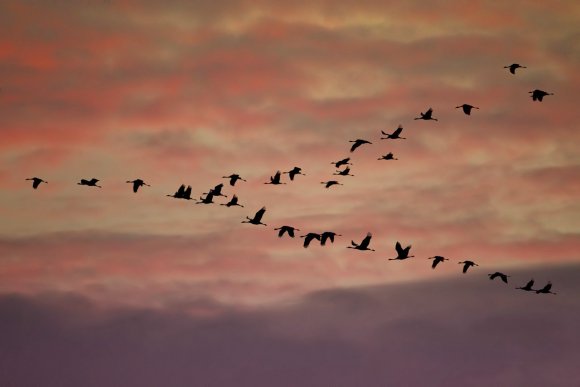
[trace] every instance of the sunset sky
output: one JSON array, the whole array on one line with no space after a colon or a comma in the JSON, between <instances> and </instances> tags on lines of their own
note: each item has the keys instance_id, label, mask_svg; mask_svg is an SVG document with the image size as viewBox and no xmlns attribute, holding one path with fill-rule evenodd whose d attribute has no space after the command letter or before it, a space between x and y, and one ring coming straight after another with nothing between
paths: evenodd
<instances>
[{"instance_id":1,"label":"sunset sky","mask_svg":"<svg viewBox=\"0 0 580 387\"><path fill-rule=\"evenodd\" d=\"M10 386L33 385L40 380L54 386L230 386L287 386L500 385L577 386L580 342L573 323L580 320L580 133L577 95L580 91L580 4L575 1L259 1L8 0L0 2L0 342L0 383ZM169 198L181 184L191 185L196 199L220 182L228 198L236 194L244 208L207 205ZM326 231L338 232L334 245L302 247L301 234ZM540 287L552 280L557 297L513 290L533 277ZM283 185L264 185L277 170L288 171L296 165L306 173ZM412 246L410 261L392 261L396 241ZM240 223L265 205L267 227ZM351 156L351 176L335 176L333 162ZM358 242L371 231L373 252L347 249L351 240ZM278 238L274 228L284 225L299 227L297 238ZM381 140L381 131L390 132L402 124L404 140ZM486 277L497 270L511 275L509 286ZM247 180L231 188L222 176L238 173ZM99 178L102 189L76 185L81 178ZM126 181L138 178L151 185L133 193ZM533 103L528 92L538 88L553 94ZM467 258L480 264L463 275L458 262ZM438 121L413 120L431 106ZM436 254L451 259L432 270L429 258ZM351 140L360 138L373 142L350 153ZM34 190L26 179L35 175L49 182ZM465 103L480 107L468 116L455 107ZM513 62L528 67L511 74L503 67ZM344 184L325 189L321 182L335 179ZM376 160L391 151L399 160ZM412 370L424 363L423 375Z\"/></svg>"}]
</instances>

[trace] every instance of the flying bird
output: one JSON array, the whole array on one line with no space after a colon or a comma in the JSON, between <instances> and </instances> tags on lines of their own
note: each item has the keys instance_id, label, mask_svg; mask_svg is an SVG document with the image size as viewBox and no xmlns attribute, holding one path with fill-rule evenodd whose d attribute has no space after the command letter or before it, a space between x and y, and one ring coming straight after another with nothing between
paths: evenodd
<instances>
[{"instance_id":1,"label":"flying bird","mask_svg":"<svg viewBox=\"0 0 580 387\"><path fill-rule=\"evenodd\" d=\"M534 279L530 279L532 280L528 281L526 285L522 287L518 287L514 289L520 289L526 291L537 291L531 287L534 285Z\"/></svg>"},{"instance_id":2,"label":"flying bird","mask_svg":"<svg viewBox=\"0 0 580 387\"><path fill-rule=\"evenodd\" d=\"M369 231L366 236L361 242L362 243L358 244L351 240L351 245L353 246L347 246L347 248L355 249L360 250L366 250L375 251L375 250L368 247L370 243L372 236L372 235Z\"/></svg>"},{"instance_id":3,"label":"flying bird","mask_svg":"<svg viewBox=\"0 0 580 387\"><path fill-rule=\"evenodd\" d=\"M326 182L321 182L321 184L325 184L325 188L328 188L334 185L344 185L335 180L331 180Z\"/></svg>"},{"instance_id":4,"label":"flying bird","mask_svg":"<svg viewBox=\"0 0 580 387\"><path fill-rule=\"evenodd\" d=\"M545 96L550 95L554 95L553 93L549 93L542 90L536 89L535 90L528 92L533 95L531 96L533 101L537 101L542 102L544 97Z\"/></svg>"},{"instance_id":5,"label":"flying bird","mask_svg":"<svg viewBox=\"0 0 580 387\"><path fill-rule=\"evenodd\" d=\"M437 265L441 262L442 262L450 260L441 256L434 256L432 257L427 258L429 259L433 259L432 268L433 269L435 269Z\"/></svg>"},{"instance_id":6,"label":"flying bird","mask_svg":"<svg viewBox=\"0 0 580 387\"><path fill-rule=\"evenodd\" d=\"M466 261L458 262L458 264L463 264L463 267L462 272L465 273L466 273L469 268L473 266L480 266L474 262L469 260L464 260Z\"/></svg>"},{"instance_id":7,"label":"flying bird","mask_svg":"<svg viewBox=\"0 0 580 387\"><path fill-rule=\"evenodd\" d=\"M389 134L381 130L381 133L388 137L381 137L381 139L407 139L399 136L403 130L403 129L402 125L399 125L397 129L395 129L393 133Z\"/></svg>"},{"instance_id":8,"label":"flying bird","mask_svg":"<svg viewBox=\"0 0 580 387\"><path fill-rule=\"evenodd\" d=\"M508 277L511 277L508 275L504 274L500 272L496 272L488 275L490 279L490 280L494 280L497 277L499 277L503 282L507 284L508 282Z\"/></svg>"},{"instance_id":9,"label":"flying bird","mask_svg":"<svg viewBox=\"0 0 580 387\"><path fill-rule=\"evenodd\" d=\"M238 204L238 197L234 194L233 196L228 203L222 204L219 205L224 205L228 207L235 206L245 207L242 205Z\"/></svg>"},{"instance_id":10,"label":"flying bird","mask_svg":"<svg viewBox=\"0 0 580 387\"><path fill-rule=\"evenodd\" d=\"M79 183L76 184L80 185L93 186L97 187L102 188L102 187L96 184L99 180L95 178L90 179L92 180L81 179Z\"/></svg>"},{"instance_id":11,"label":"flying bird","mask_svg":"<svg viewBox=\"0 0 580 387\"><path fill-rule=\"evenodd\" d=\"M200 197L200 201L197 201L196 204L210 204L214 203L213 200L214 194L211 189L210 192L206 193L205 199L204 197Z\"/></svg>"},{"instance_id":12,"label":"flying bird","mask_svg":"<svg viewBox=\"0 0 580 387\"><path fill-rule=\"evenodd\" d=\"M398 255L394 258L389 258L389 260L402 260L407 259L415 256L409 256L409 252L411 247L411 245L408 246L403 249L401 244L397 240L395 247L395 249Z\"/></svg>"},{"instance_id":13,"label":"flying bird","mask_svg":"<svg viewBox=\"0 0 580 387\"><path fill-rule=\"evenodd\" d=\"M536 294L541 294L539 293L546 294L552 294L556 295L558 293L551 292L552 285L551 282L549 282L541 289L536 290Z\"/></svg>"},{"instance_id":14,"label":"flying bird","mask_svg":"<svg viewBox=\"0 0 580 387\"><path fill-rule=\"evenodd\" d=\"M342 171L338 170L332 175L349 176L355 176L349 173L351 168L347 167Z\"/></svg>"},{"instance_id":15,"label":"flying bird","mask_svg":"<svg viewBox=\"0 0 580 387\"><path fill-rule=\"evenodd\" d=\"M456 107L457 108L462 108L463 112L467 115L470 115L472 109L479 109L479 107L476 107L468 104L464 104Z\"/></svg>"},{"instance_id":16,"label":"flying bird","mask_svg":"<svg viewBox=\"0 0 580 387\"><path fill-rule=\"evenodd\" d=\"M49 183L38 177L34 177L32 178L27 178L24 180L30 180L33 182L32 185L33 189L37 189L40 184L43 183Z\"/></svg>"},{"instance_id":17,"label":"flying bird","mask_svg":"<svg viewBox=\"0 0 580 387\"><path fill-rule=\"evenodd\" d=\"M247 220L242 221L241 223L248 223L256 225L262 225L266 226L266 224L262 223L261 220L266 210L266 207L262 207L261 209L256 212L253 218L250 218L246 216Z\"/></svg>"},{"instance_id":18,"label":"flying bird","mask_svg":"<svg viewBox=\"0 0 580 387\"><path fill-rule=\"evenodd\" d=\"M311 241L315 239L319 241L320 241L321 237L321 235L317 233L313 233L311 232L304 235L300 237L303 238L304 238L304 245L303 243L304 248L307 248L311 242Z\"/></svg>"},{"instance_id":19,"label":"flying bird","mask_svg":"<svg viewBox=\"0 0 580 387\"><path fill-rule=\"evenodd\" d=\"M343 165L352 165L352 163L350 163L350 158L351 157L340 160L336 162L332 162L331 164L334 164L337 169L341 167Z\"/></svg>"},{"instance_id":20,"label":"flying bird","mask_svg":"<svg viewBox=\"0 0 580 387\"><path fill-rule=\"evenodd\" d=\"M350 152L352 152L360 146L364 144L372 144L372 143L366 140L362 139L359 139L355 140L349 140L349 142L353 143L353 144L350 149Z\"/></svg>"},{"instance_id":21,"label":"flying bird","mask_svg":"<svg viewBox=\"0 0 580 387\"><path fill-rule=\"evenodd\" d=\"M321 238L320 241L322 246L325 246L325 244L327 240L330 240L331 243L334 243L334 237L337 236L343 236L334 232L332 232L326 231L321 234Z\"/></svg>"},{"instance_id":22,"label":"flying bird","mask_svg":"<svg viewBox=\"0 0 580 387\"><path fill-rule=\"evenodd\" d=\"M295 167L291 170L286 172L282 172L285 174L289 174L290 180L293 181L295 176L298 175L306 175L301 172L303 170L299 167Z\"/></svg>"},{"instance_id":23,"label":"flying bird","mask_svg":"<svg viewBox=\"0 0 580 387\"><path fill-rule=\"evenodd\" d=\"M223 176L223 178L227 178L229 179L229 183L231 186L235 186L235 183L239 180L246 182L247 181L239 176L241 175L236 174L232 174L228 176Z\"/></svg>"},{"instance_id":24,"label":"flying bird","mask_svg":"<svg viewBox=\"0 0 580 387\"><path fill-rule=\"evenodd\" d=\"M287 184L285 183L281 183L280 180L281 176L281 172L279 171L277 171L275 175L270 177L270 182L263 183L266 184L274 184L272 185Z\"/></svg>"},{"instance_id":25,"label":"flying bird","mask_svg":"<svg viewBox=\"0 0 580 387\"><path fill-rule=\"evenodd\" d=\"M515 63L508 66L504 66L504 68L509 68L509 72L512 74L515 74L516 69L521 68L528 68L519 64Z\"/></svg>"},{"instance_id":26,"label":"flying bird","mask_svg":"<svg viewBox=\"0 0 580 387\"><path fill-rule=\"evenodd\" d=\"M167 195L165 196L172 197L178 199L192 200L191 196L192 188L191 186L186 187L182 184L178 189L173 195Z\"/></svg>"},{"instance_id":27,"label":"flying bird","mask_svg":"<svg viewBox=\"0 0 580 387\"><path fill-rule=\"evenodd\" d=\"M390 152L387 154L382 156L377 160L398 160L398 158L394 158L394 156L392 152Z\"/></svg>"},{"instance_id":28,"label":"flying bird","mask_svg":"<svg viewBox=\"0 0 580 387\"><path fill-rule=\"evenodd\" d=\"M300 230L294 227L285 225L280 227L273 229L279 231L278 233L278 237L281 238L286 232L289 237L294 238L295 236L294 232L296 231L300 231Z\"/></svg>"},{"instance_id":29,"label":"flying bird","mask_svg":"<svg viewBox=\"0 0 580 387\"><path fill-rule=\"evenodd\" d=\"M413 118L416 120L420 119L425 120L433 120L438 121L438 119L432 117L433 110L434 109L430 108L424 113L420 112L420 117Z\"/></svg>"},{"instance_id":30,"label":"flying bird","mask_svg":"<svg viewBox=\"0 0 580 387\"><path fill-rule=\"evenodd\" d=\"M227 195L224 195L221 191L224 185L221 183L209 190L209 191L207 194L211 193L214 196L222 196L227 197ZM204 194L206 194L205 192Z\"/></svg>"},{"instance_id":31,"label":"flying bird","mask_svg":"<svg viewBox=\"0 0 580 387\"><path fill-rule=\"evenodd\" d=\"M133 192L136 193L141 186L151 186L147 184L141 179L136 179L132 181L125 181L128 183L132 183L133 185Z\"/></svg>"}]
</instances>

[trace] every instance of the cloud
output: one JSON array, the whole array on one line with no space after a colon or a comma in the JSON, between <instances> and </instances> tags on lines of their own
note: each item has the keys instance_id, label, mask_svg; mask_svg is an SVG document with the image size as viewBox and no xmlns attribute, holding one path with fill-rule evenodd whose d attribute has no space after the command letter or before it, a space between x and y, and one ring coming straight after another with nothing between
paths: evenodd
<instances>
[{"instance_id":1,"label":"cloud","mask_svg":"<svg viewBox=\"0 0 580 387\"><path fill-rule=\"evenodd\" d=\"M358 288L329 289L308 295L287 305L249 310L232 309L208 300L198 300L187 306L166 309L104 308L72 294L48 294L33 296L5 295L0 298L0 367L5 385L114 386L202 385L279 386L426 385L467 385L471 386L508 385L576 385L579 381L576 369L579 342L575 323L578 319L577 285L578 265L511 272L513 286L467 275L451 280ZM552 280L558 295L538 295L517 291L512 288L526 281L533 275L540 286L548 279ZM211 314L202 314L200 310L214 310Z\"/></svg>"}]
</instances>

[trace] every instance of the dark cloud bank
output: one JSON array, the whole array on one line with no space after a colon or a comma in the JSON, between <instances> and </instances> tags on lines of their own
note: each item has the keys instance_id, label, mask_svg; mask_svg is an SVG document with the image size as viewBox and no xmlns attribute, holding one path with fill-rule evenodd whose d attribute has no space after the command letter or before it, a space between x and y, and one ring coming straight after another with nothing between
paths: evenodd
<instances>
[{"instance_id":1,"label":"dark cloud bank","mask_svg":"<svg viewBox=\"0 0 580 387\"><path fill-rule=\"evenodd\" d=\"M118 309L106 310L80 297L68 295L44 295L40 296L4 295L0 299L0 385L5 386L125 386L499 386L580 386L580 336L577 331L580 318L580 265L569 266L513 272L514 285L492 282L481 272L431 282L346 289L335 289L313 293L292 304L249 311L241 311L206 301L191 304L190 309L218 312L210 317L193 317L177 310ZM513 290L533 276L542 284L551 279L559 295L539 295Z\"/></svg>"}]
</instances>

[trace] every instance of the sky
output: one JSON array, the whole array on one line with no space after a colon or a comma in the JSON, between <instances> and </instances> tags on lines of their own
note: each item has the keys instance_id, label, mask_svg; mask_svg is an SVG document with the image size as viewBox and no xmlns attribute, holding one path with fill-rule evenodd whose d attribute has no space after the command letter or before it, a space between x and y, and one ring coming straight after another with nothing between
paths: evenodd
<instances>
[{"instance_id":1,"label":"sky","mask_svg":"<svg viewBox=\"0 0 580 387\"><path fill-rule=\"evenodd\" d=\"M240 385L385 385L385 379L397 385L494 385L577 385L578 341L572 324L579 308L577 279L580 272L580 160L576 97L580 89L580 5L573 1L389 1L234 1L8 0L0 3L0 321L0 336L12 344L0 350L1 378L14 387L50 379L56 386L80 385L190 385L192 376L207 386ZM222 182L226 196L210 206L169 198L181 184L190 185L195 199ZM339 233L333 244L303 248L301 234L327 231ZM513 290L532 278L541 286L552 280L557 297ZM283 174L283 185L264 185L276 171L288 171L297 165L305 172L291 181ZM350 156L352 176L335 176L334 162ZM373 252L347 249L351 241L359 242L371 231ZM394 262L396 241L411 247L412 259ZM240 223L265 205L264 227ZM274 228L286 225L299 228L296 238L278 238ZM381 140L381 131L391 132L402 124L404 140ZM497 270L511 275L508 286L486 276ZM139 178L151 185L133 193L126 181ZM99 178L102 189L76 185L80 179ZM538 88L553 94L534 102L528 92ZM223 177L234 172L246 179L231 187ZM219 206L236 193L243 208ZM48 181L35 191L25 179L35 176ZM458 262L467 259L479 263L464 275ZM433 270L429 258L435 254L450 258ZM438 121L414 120L430 107ZM455 107L465 103L479 107L468 116ZM351 139L372 141L350 153ZM510 74L504 67L514 62L527 67ZM74 367L54 373L61 361L73 361ZM320 183L329 179L345 184L327 189ZM425 373L417 374L409 364L425 364ZM376 160L391 151L398 160Z\"/></svg>"}]
</instances>

